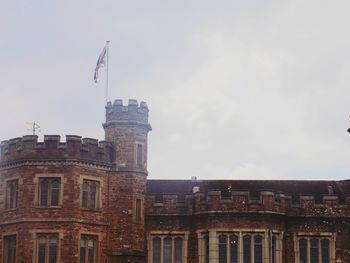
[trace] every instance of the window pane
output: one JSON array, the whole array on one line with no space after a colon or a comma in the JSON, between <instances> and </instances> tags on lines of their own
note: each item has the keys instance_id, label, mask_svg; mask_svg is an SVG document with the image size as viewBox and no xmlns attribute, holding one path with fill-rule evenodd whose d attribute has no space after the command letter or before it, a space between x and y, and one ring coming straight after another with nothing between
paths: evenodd
<instances>
[{"instance_id":1,"label":"window pane","mask_svg":"<svg viewBox=\"0 0 350 263\"><path fill-rule=\"evenodd\" d=\"M234 235L231 235L230 238L230 263L238 263L238 237Z\"/></svg>"},{"instance_id":2,"label":"window pane","mask_svg":"<svg viewBox=\"0 0 350 263\"><path fill-rule=\"evenodd\" d=\"M178 237L176 238L175 239L175 263L182 263L182 255L183 243L182 238Z\"/></svg>"},{"instance_id":3,"label":"window pane","mask_svg":"<svg viewBox=\"0 0 350 263\"><path fill-rule=\"evenodd\" d=\"M160 263L161 255L161 239L158 237L154 238L153 239L153 262L151 263Z\"/></svg>"},{"instance_id":4,"label":"window pane","mask_svg":"<svg viewBox=\"0 0 350 263\"><path fill-rule=\"evenodd\" d=\"M172 239L169 237L165 238L164 237L164 241L163 245L164 243L163 254L163 263L172 263L171 261L173 260L171 259L172 253Z\"/></svg>"},{"instance_id":5,"label":"window pane","mask_svg":"<svg viewBox=\"0 0 350 263\"><path fill-rule=\"evenodd\" d=\"M251 237L249 236L244 236L243 239L243 263L251 263Z\"/></svg>"},{"instance_id":6,"label":"window pane","mask_svg":"<svg viewBox=\"0 0 350 263\"><path fill-rule=\"evenodd\" d=\"M273 236L272 239L271 254L272 259L272 263L276 263L276 236Z\"/></svg>"},{"instance_id":7,"label":"window pane","mask_svg":"<svg viewBox=\"0 0 350 263\"><path fill-rule=\"evenodd\" d=\"M60 185L60 180L53 180L51 186L51 205L53 206L57 206L59 205L59 201Z\"/></svg>"},{"instance_id":8,"label":"window pane","mask_svg":"<svg viewBox=\"0 0 350 263\"><path fill-rule=\"evenodd\" d=\"M44 243L40 242L39 241L38 250L38 263L45 263L46 245L44 241Z\"/></svg>"},{"instance_id":9,"label":"window pane","mask_svg":"<svg viewBox=\"0 0 350 263\"><path fill-rule=\"evenodd\" d=\"M220 235L219 238L219 263L226 263L227 261L227 236L225 235Z\"/></svg>"},{"instance_id":10,"label":"window pane","mask_svg":"<svg viewBox=\"0 0 350 263\"><path fill-rule=\"evenodd\" d=\"M205 261L204 261L205 263L209 263L209 235L205 235L204 238L205 246L204 244L205 252Z\"/></svg>"},{"instance_id":11,"label":"window pane","mask_svg":"<svg viewBox=\"0 0 350 263\"><path fill-rule=\"evenodd\" d=\"M56 263L57 261L57 241L55 237L56 242L55 240L55 242L50 242L49 249L49 263Z\"/></svg>"},{"instance_id":12,"label":"window pane","mask_svg":"<svg viewBox=\"0 0 350 263\"><path fill-rule=\"evenodd\" d=\"M84 181L83 185L82 198L82 207L84 208L88 208L88 197L89 187L89 183L85 181Z\"/></svg>"},{"instance_id":13,"label":"window pane","mask_svg":"<svg viewBox=\"0 0 350 263\"><path fill-rule=\"evenodd\" d=\"M83 237L82 236L80 243L80 263L85 263L86 258L86 254L87 250L86 251L87 243L87 242L85 238Z\"/></svg>"},{"instance_id":14,"label":"window pane","mask_svg":"<svg viewBox=\"0 0 350 263\"><path fill-rule=\"evenodd\" d=\"M329 240L327 239L323 239L321 242L321 249L322 263L329 263L330 261L330 254L329 249L330 251Z\"/></svg>"},{"instance_id":15,"label":"window pane","mask_svg":"<svg viewBox=\"0 0 350 263\"><path fill-rule=\"evenodd\" d=\"M318 239L314 239L316 238L312 239L311 238L310 255L311 259L311 263L319 263L319 250L318 245L319 247L319 243Z\"/></svg>"},{"instance_id":16,"label":"window pane","mask_svg":"<svg viewBox=\"0 0 350 263\"><path fill-rule=\"evenodd\" d=\"M47 206L48 196L48 181L44 179L42 181L41 179L40 186L40 205L45 206Z\"/></svg>"},{"instance_id":17,"label":"window pane","mask_svg":"<svg viewBox=\"0 0 350 263\"><path fill-rule=\"evenodd\" d=\"M262 236L259 235L254 237L254 262L257 263L262 263Z\"/></svg>"},{"instance_id":18,"label":"window pane","mask_svg":"<svg viewBox=\"0 0 350 263\"><path fill-rule=\"evenodd\" d=\"M308 263L307 260L307 240L305 239L300 239L299 242L299 249L300 263Z\"/></svg>"},{"instance_id":19,"label":"window pane","mask_svg":"<svg viewBox=\"0 0 350 263\"><path fill-rule=\"evenodd\" d=\"M17 206L18 185L18 180L11 180L13 181L8 181L6 187L6 195L5 208L7 209L16 208Z\"/></svg>"},{"instance_id":20,"label":"window pane","mask_svg":"<svg viewBox=\"0 0 350 263\"><path fill-rule=\"evenodd\" d=\"M7 263L15 263L16 261L16 236L14 235L12 236L8 236L4 237L4 250L5 256L4 254L5 259L4 262Z\"/></svg>"}]
</instances>

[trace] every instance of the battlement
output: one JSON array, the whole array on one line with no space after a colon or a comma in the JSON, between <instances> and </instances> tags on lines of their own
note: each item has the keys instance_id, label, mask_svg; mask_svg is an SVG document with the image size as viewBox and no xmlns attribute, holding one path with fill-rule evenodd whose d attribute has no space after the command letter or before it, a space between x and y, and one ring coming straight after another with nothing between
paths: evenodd
<instances>
[{"instance_id":1,"label":"battlement","mask_svg":"<svg viewBox=\"0 0 350 263\"><path fill-rule=\"evenodd\" d=\"M118 125L129 124L127 125L134 124L141 125L147 127L147 129L151 130L151 127L148 122L148 114L149 110L147 104L143 101L139 104L137 100L129 99L127 105L124 105L122 99L118 99L113 102L108 102L106 106L106 121L103 125L105 129L107 126L118 124Z\"/></svg>"},{"instance_id":2,"label":"battlement","mask_svg":"<svg viewBox=\"0 0 350 263\"><path fill-rule=\"evenodd\" d=\"M98 141L97 139L83 138L81 136L71 135L66 135L66 142L60 142L60 135L44 135L44 142L38 142L38 136L34 135L28 135L18 138L14 138L10 140L1 142L0 147L1 152L0 163L4 163L21 160L26 160L28 159L32 160L69 159L89 161L95 162L110 163L112 159L113 148L111 143L104 141Z\"/></svg>"},{"instance_id":3,"label":"battlement","mask_svg":"<svg viewBox=\"0 0 350 263\"><path fill-rule=\"evenodd\" d=\"M206 192L196 192L182 196L167 193L161 194L148 194L146 200L146 214L190 214L212 212L219 212L250 213L254 212L259 213L264 213L268 212L288 215L319 216L333 217L334 216L350 216L350 196L342 203L339 202L339 197L335 195L323 195L321 203L315 203L315 196L299 196L299 203L292 203L292 197L281 193L275 193L271 191L260 191L258 198L252 196L249 191L231 191L228 193L217 190L211 190Z\"/></svg>"}]
</instances>

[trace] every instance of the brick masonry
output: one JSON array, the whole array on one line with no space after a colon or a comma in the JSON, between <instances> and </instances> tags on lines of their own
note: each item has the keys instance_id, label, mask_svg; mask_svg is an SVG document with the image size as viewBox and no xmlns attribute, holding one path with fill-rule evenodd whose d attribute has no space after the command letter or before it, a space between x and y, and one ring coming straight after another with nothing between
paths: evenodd
<instances>
[{"instance_id":1,"label":"brick masonry","mask_svg":"<svg viewBox=\"0 0 350 263\"><path fill-rule=\"evenodd\" d=\"M92 235L98 238L98 262L123 262L150 263L149 246L152 233L181 234L186 238L186 263L200 263L200 232L216 233L234 230L276 232L281 233L282 241L282 263L298 263L295 244L297 237L305 235L313 236L331 235L334 240L334 263L346 262L350 263L350 181L251 181L233 180L229 181L211 180L207 181L187 180L147 180L147 137L151 127L148 122L148 108L146 103L129 100L128 105L124 105L120 99L106 105L105 140L100 142L94 139L77 136L67 136L65 142L61 142L59 136L45 136L43 142L38 142L37 136L26 136L1 142L0 179L0 258L2 263L3 251L3 237L10 234L17 234L17 262L24 263L35 262L36 245L35 238L37 233L59 233L59 262L72 263L79 262L81 235ZM40 177L56 177L61 179L61 199L58 207L48 208L38 206L38 183ZM98 181L100 185L99 208L92 210L81 208L83 179ZM5 210L6 180L19 179L17 209ZM138 198L141 203L141 221L136 220L135 203ZM137 160L137 145L142 145L142 158L141 163ZM212 261L216 262L214 249Z\"/></svg>"}]
</instances>

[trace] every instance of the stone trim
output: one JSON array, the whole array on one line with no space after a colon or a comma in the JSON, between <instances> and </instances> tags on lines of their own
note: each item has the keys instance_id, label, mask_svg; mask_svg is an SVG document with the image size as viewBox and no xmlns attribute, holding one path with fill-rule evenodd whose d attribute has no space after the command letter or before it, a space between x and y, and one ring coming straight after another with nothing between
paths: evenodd
<instances>
[{"instance_id":1,"label":"stone trim","mask_svg":"<svg viewBox=\"0 0 350 263\"><path fill-rule=\"evenodd\" d=\"M299 240L303 238L307 240L308 242L308 252L307 250L308 256L308 263L310 262L310 241L313 237L319 240L323 239L327 239L329 240L330 248L330 263L336 263L336 250L335 246L336 238L336 234L331 232L296 232L293 237L294 241L294 247L295 263L300 263L300 261ZM319 249L319 254L321 253L321 249ZM318 258L321 260L321 257Z\"/></svg>"},{"instance_id":2,"label":"stone trim","mask_svg":"<svg viewBox=\"0 0 350 263\"><path fill-rule=\"evenodd\" d=\"M0 261L3 262L5 262L5 256L6 252L5 251L5 247L4 243L5 237L10 236L16 236L16 262L18 262L18 252L19 254L18 247L18 232L16 231L11 231L9 232L4 233L6 234L2 234L1 245L2 254L1 254L3 258L4 261Z\"/></svg>"},{"instance_id":3,"label":"stone trim","mask_svg":"<svg viewBox=\"0 0 350 263\"><path fill-rule=\"evenodd\" d=\"M102 237L101 239L102 234L100 233L93 232L89 231L86 231L82 230L84 231L79 231L78 244L79 254L79 260L80 262L80 257L81 241L81 237L83 236L87 236L96 237L97 243L96 241L96 245L97 247L95 248L96 256L94 262L95 263L99 262L100 254L100 244Z\"/></svg>"},{"instance_id":4,"label":"stone trim","mask_svg":"<svg viewBox=\"0 0 350 263\"><path fill-rule=\"evenodd\" d=\"M34 239L33 258L33 263L36 263L38 255L37 256L38 250L38 246L37 235L42 234L56 234L58 235L57 252L57 262L60 262L61 254L61 241L64 237L63 231L61 230L53 230L49 229L49 230L36 229L29 230L29 231L32 235L33 241Z\"/></svg>"},{"instance_id":5,"label":"stone trim","mask_svg":"<svg viewBox=\"0 0 350 263\"><path fill-rule=\"evenodd\" d=\"M87 167L96 169L107 170L107 171L111 170L116 166L112 164L102 163L98 163L91 161L85 160L87 161L81 160L58 160L60 159L54 160L50 159L46 160L44 159L40 160L36 160L24 159L25 160L13 161L9 162L0 164L0 171L3 170L25 166L38 166L43 165L47 166L52 165L66 165L68 166L73 165L79 167Z\"/></svg>"},{"instance_id":6,"label":"stone trim","mask_svg":"<svg viewBox=\"0 0 350 263\"><path fill-rule=\"evenodd\" d=\"M147 241L148 261L149 263L153 263L153 244L152 240L156 237L160 237L162 241L161 244L161 262L163 262L163 239L166 237L170 236L173 238L179 237L183 238L182 255L182 261L183 263L187 263L188 253L188 241L189 231L151 231L147 233ZM173 248L172 250L173 255L174 253L175 250ZM172 247L174 248L174 244L173 242ZM173 241L174 242L174 238Z\"/></svg>"},{"instance_id":7,"label":"stone trim","mask_svg":"<svg viewBox=\"0 0 350 263\"><path fill-rule=\"evenodd\" d=\"M35 174L35 176L33 180L35 187L34 204L36 208L56 209L62 207L63 200L64 186L67 182L67 180L64 176L63 174L57 173L37 173L39 174ZM48 206L50 205L45 206L41 206L39 202L40 198L39 199L40 193L40 187L39 183L41 178L59 178L60 180L60 186L59 201L59 205L57 206Z\"/></svg>"},{"instance_id":8,"label":"stone trim","mask_svg":"<svg viewBox=\"0 0 350 263\"><path fill-rule=\"evenodd\" d=\"M18 209L20 197L19 199L20 187L22 184L23 186L23 180L21 176L17 174L15 175L11 175L2 180L0 187L4 190L0 192L0 211L6 212L9 211L13 211ZM17 207L15 208L6 209L6 205L7 187L7 181L18 180L17 199Z\"/></svg>"},{"instance_id":9,"label":"stone trim","mask_svg":"<svg viewBox=\"0 0 350 263\"><path fill-rule=\"evenodd\" d=\"M205 244L204 239L205 235L209 235L209 262L214 263L219 263L219 245L218 241L219 235L224 234L230 235L234 234L238 237L239 241L238 262L243 262L243 236L249 235L253 238L257 235L261 235L263 239L262 254L264 263L268 263L272 260L270 258L270 254L272 243L272 235L277 236L276 243L276 255L277 263L282 262L283 236L283 232L276 230L263 229L235 228L220 228L216 229L196 230L198 241L198 253L199 263L205 263ZM252 261L254 257L254 242L251 242L251 249Z\"/></svg>"},{"instance_id":10,"label":"stone trim","mask_svg":"<svg viewBox=\"0 0 350 263\"><path fill-rule=\"evenodd\" d=\"M109 223L93 221L94 220L87 220L71 218L23 218L14 220L6 221L5 221L0 224L0 226L15 224L30 223L41 223L45 222L46 223L72 223L85 224L92 225L105 226L109 226L110 224Z\"/></svg>"},{"instance_id":11,"label":"stone trim","mask_svg":"<svg viewBox=\"0 0 350 263\"><path fill-rule=\"evenodd\" d=\"M99 177L88 175L80 175L78 183L80 188L79 203L80 209L84 210L95 211L100 211L102 208L102 203L103 205L102 198L102 188L105 186L101 177ZM98 195L97 200L97 206L95 209L85 208L82 207L83 186L83 184L84 180L100 182L99 183Z\"/></svg>"}]
</instances>

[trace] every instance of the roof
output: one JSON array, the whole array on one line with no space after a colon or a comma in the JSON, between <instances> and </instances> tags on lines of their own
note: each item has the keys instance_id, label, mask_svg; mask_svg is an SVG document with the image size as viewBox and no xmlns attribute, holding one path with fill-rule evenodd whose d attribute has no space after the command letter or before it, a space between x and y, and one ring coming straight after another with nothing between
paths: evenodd
<instances>
[{"instance_id":1,"label":"roof","mask_svg":"<svg viewBox=\"0 0 350 263\"><path fill-rule=\"evenodd\" d=\"M165 194L176 194L180 196L183 196L187 194L192 194L193 188L195 186L199 186L200 192L205 194L209 191L220 191L225 193L232 191L245 191L250 193L250 198L259 200L261 191L270 191L276 194L284 194L292 197L293 202L299 202L299 196L315 196L315 203L322 203L323 196L330 195L330 190L333 191L333 195L338 196L340 203L345 202L346 197L350 197L350 180L336 181L330 181L292 180L147 180L147 194L152 194L156 195Z\"/></svg>"}]
</instances>

